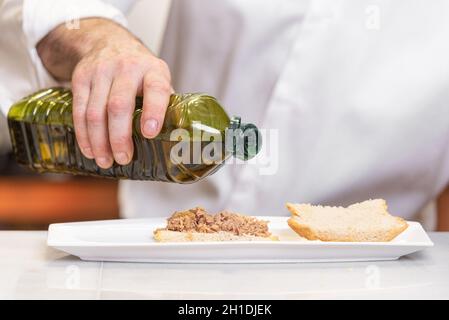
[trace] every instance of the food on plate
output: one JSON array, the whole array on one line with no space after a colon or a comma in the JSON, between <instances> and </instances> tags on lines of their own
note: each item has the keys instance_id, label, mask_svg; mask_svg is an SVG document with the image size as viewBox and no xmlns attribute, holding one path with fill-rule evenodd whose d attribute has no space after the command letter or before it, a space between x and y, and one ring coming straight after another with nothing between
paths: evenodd
<instances>
[{"instance_id":1,"label":"food on plate","mask_svg":"<svg viewBox=\"0 0 449 320\"><path fill-rule=\"evenodd\" d=\"M406 229L408 226L407 222L401 218L393 216L388 213L386 201L382 199L370 200L344 207L315 206L308 204L297 204L287 203L288 210L292 213L292 217L288 221L289 226L299 235L309 240L333 241L344 242L383 242L390 241Z\"/></svg>"},{"instance_id":2,"label":"food on plate","mask_svg":"<svg viewBox=\"0 0 449 320\"><path fill-rule=\"evenodd\" d=\"M158 229L154 231L154 237L156 241L161 242L219 241L275 241L279 239L269 232L268 225L268 221L260 220L254 217L244 215L227 211L220 212L214 215L209 213L201 207L197 207L186 211L179 211L174 213L171 217L167 219L167 227L162 229Z\"/></svg>"}]
</instances>

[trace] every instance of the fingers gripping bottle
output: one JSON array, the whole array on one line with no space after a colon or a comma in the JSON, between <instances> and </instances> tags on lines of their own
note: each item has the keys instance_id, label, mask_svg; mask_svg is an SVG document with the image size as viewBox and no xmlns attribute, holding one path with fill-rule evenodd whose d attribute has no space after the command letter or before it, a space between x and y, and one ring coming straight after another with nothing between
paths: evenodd
<instances>
[{"instance_id":1,"label":"fingers gripping bottle","mask_svg":"<svg viewBox=\"0 0 449 320\"><path fill-rule=\"evenodd\" d=\"M38 172L68 173L122 179L159 181L181 183L192 183L211 175L221 167L229 157L234 156L244 160L250 159L257 154L261 146L261 137L257 127L251 124L243 124L238 117L230 118L215 98L204 94L172 94L160 134L152 139L146 139L141 135L140 120L142 109L142 98L137 96L133 120L132 138L134 146L133 158L127 166L114 163L110 169L103 169L97 166L94 160L83 156L76 141L72 116L72 94L70 90L62 88L52 88L42 90L24 98L12 106L8 114L8 124L14 152L18 162Z\"/></svg>"}]
</instances>

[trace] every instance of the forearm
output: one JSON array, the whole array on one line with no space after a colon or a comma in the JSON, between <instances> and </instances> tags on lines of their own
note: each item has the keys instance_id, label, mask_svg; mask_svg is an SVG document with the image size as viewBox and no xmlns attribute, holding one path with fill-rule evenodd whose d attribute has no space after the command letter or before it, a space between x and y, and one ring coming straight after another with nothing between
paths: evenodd
<instances>
[{"instance_id":1,"label":"forearm","mask_svg":"<svg viewBox=\"0 0 449 320\"><path fill-rule=\"evenodd\" d=\"M71 80L74 69L83 57L87 55L91 51L103 47L108 46L108 43L119 42L125 39L129 40L131 38L140 44L140 41L124 28L111 20L100 18L89 18L80 20L80 29L68 29L65 24L61 24L49 33L37 44L36 48L44 66L55 79L62 81L67 81Z\"/></svg>"},{"instance_id":2,"label":"forearm","mask_svg":"<svg viewBox=\"0 0 449 320\"><path fill-rule=\"evenodd\" d=\"M437 206L438 210L437 229L439 231L449 231L449 188L447 188L440 196L438 199Z\"/></svg>"}]
</instances>

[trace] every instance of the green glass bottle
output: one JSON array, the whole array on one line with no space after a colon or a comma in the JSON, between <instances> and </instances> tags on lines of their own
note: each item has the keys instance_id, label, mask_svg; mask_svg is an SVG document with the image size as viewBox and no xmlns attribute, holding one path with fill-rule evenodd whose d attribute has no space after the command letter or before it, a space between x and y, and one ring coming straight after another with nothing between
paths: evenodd
<instances>
[{"instance_id":1,"label":"green glass bottle","mask_svg":"<svg viewBox=\"0 0 449 320\"><path fill-rule=\"evenodd\" d=\"M226 159L233 155L246 161L257 154L261 145L261 137L257 128L251 124L242 124L239 117L230 118L215 98L204 94L172 94L160 135L152 139L146 139L141 135L140 120L142 109L142 99L137 96L133 120L133 133L134 153L132 161L127 165L121 165L114 163L110 169L103 169L97 166L94 160L86 158L81 153L75 138L72 115L72 92L64 88L51 88L42 90L24 98L12 106L8 114L8 122L13 149L18 162L40 172L68 173L121 179L146 180L182 183L190 183L195 182L217 171L224 163Z\"/></svg>"}]
</instances>

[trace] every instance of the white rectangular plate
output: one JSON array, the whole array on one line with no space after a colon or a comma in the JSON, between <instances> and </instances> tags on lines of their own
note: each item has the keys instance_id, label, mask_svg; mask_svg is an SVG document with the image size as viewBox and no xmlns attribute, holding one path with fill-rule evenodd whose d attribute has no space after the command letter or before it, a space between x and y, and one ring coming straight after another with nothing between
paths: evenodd
<instances>
[{"instance_id":1,"label":"white rectangular plate","mask_svg":"<svg viewBox=\"0 0 449 320\"><path fill-rule=\"evenodd\" d=\"M166 227L166 218L159 218L114 220L56 224L50 225L47 242L49 246L79 257L84 260L103 261L181 263L280 263L303 262L325 262L393 260L406 255L434 245L418 222L409 222L409 227L391 242L371 243L330 242L310 241L301 238L289 228L286 222L289 217L258 217L270 221L269 226L271 232L279 237L281 241L271 242L195 242L173 243L156 243L153 238L153 229Z\"/></svg>"}]
</instances>

